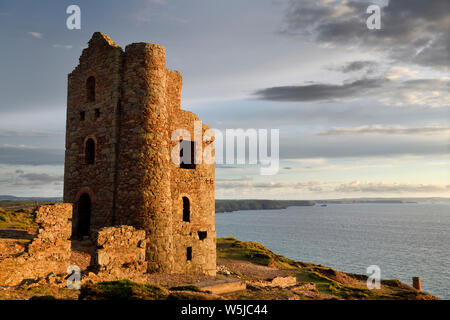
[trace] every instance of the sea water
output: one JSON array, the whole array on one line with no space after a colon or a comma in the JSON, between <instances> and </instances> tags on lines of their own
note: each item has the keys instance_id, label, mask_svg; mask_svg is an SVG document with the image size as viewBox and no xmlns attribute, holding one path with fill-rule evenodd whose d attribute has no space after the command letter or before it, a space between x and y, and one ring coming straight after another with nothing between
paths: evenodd
<instances>
[{"instance_id":1,"label":"sea water","mask_svg":"<svg viewBox=\"0 0 450 320\"><path fill-rule=\"evenodd\" d=\"M412 286L412 276L421 276L422 290L444 299L450 299L450 203L378 204L330 204L326 207L316 206L295 207L279 210L252 210L216 214L216 229L218 237L233 236L240 240L260 242L271 250L294 260L325 265L346 272L365 274L368 266L375 265L380 266L382 279L398 279Z\"/></svg>"}]
</instances>

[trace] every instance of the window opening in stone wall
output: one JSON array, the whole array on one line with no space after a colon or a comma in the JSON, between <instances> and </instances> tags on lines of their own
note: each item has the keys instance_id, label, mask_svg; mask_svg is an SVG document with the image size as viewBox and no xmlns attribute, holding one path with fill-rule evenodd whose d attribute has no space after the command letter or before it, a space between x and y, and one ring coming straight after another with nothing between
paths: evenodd
<instances>
[{"instance_id":1,"label":"window opening in stone wall","mask_svg":"<svg viewBox=\"0 0 450 320\"><path fill-rule=\"evenodd\" d=\"M95 110L95 118L99 118L101 114L100 110L101 109L97 108Z\"/></svg>"},{"instance_id":2,"label":"window opening in stone wall","mask_svg":"<svg viewBox=\"0 0 450 320\"><path fill-rule=\"evenodd\" d=\"M94 102L95 100L95 78L92 76L91 76L87 79L86 84L87 101L90 102Z\"/></svg>"},{"instance_id":3,"label":"window opening in stone wall","mask_svg":"<svg viewBox=\"0 0 450 320\"><path fill-rule=\"evenodd\" d=\"M80 120L83 121L85 120L85 111L81 111L80 114Z\"/></svg>"},{"instance_id":4,"label":"window opening in stone wall","mask_svg":"<svg viewBox=\"0 0 450 320\"><path fill-rule=\"evenodd\" d=\"M198 234L199 240L203 240L207 238L207 232L205 231L198 231Z\"/></svg>"},{"instance_id":5,"label":"window opening in stone wall","mask_svg":"<svg viewBox=\"0 0 450 320\"><path fill-rule=\"evenodd\" d=\"M183 221L186 222L190 222L190 201L187 197L183 197L182 199L183 203Z\"/></svg>"},{"instance_id":6,"label":"window opening in stone wall","mask_svg":"<svg viewBox=\"0 0 450 320\"><path fill-rule=\"evenodd\" d=\"M187 247L186 255L186 259L187 261L191 261L192 259L192 247Z\"/></svg>"},{"instance_id":7,"label":"window opening in stone wall","mask_svg":"<svg viewBox=\"0 0 450 320\"><path fill-rule=\"evenodd\" d=\"M94 164L95 160L95 143L93 139L91 138L90 138L86 141L85 150L85 160L86 164Z\"/></svg>"},{"instance_id":8,"label":"window opening in stone wall","mask_svg":"<svg viewBox=\"0 0 450 320\"><path fill-rule=\"evenodd\" d=\"M180 168L187 169L194 169L196 168L195 161L195 142L186 140L181 140L180 143Z\"/></svg>"}]
</instances>

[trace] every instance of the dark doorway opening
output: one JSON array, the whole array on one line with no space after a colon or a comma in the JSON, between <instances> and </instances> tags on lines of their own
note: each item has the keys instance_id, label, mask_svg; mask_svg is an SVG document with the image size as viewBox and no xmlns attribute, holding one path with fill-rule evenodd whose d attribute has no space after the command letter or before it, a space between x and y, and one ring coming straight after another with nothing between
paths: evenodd
<instances>
[{"instance_id":1,"label":"dark doorway opening","mask_svg":"<svg viewBox=\"0 0 450 320\"><path fill-rule=\"evenodd\" d=\"M207 232L205 231L198 231L198 234L199 240L203 240L207 238Z\"/></svg>"},{"instance_id":2,"label":"dark doorway opening","mask_svg":"<svg viewBox=\"0 0 450 320\"><path fill-rule=\"evenodd\" d=\"M77 214L78 219L77 228L77 235L78 237L89 236L90 231L91 217L91 200L88 194L84 193L80 197L77 204L78 216Z\"/></svg>"}]
</instances>

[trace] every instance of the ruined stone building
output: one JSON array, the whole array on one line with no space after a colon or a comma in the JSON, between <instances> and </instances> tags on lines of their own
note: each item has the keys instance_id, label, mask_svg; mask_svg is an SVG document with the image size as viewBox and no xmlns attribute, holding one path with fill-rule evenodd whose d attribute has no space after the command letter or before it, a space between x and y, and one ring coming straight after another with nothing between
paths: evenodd
<instances>
[{"instance_id":1,"label":"ruined stone building","mask_svg":"<svg viewBox=\"0 0 450 320\"><path fill-rule=\"evenodd\" d=\"M185 128L194 137L194 121L198 121L196 114L180 109L182 78L179 72L166 69L164 47L148 43L132 43L123 50L104 34L96 32L92 37L87 48L83 50L78 66L68 76L68 92L64 188L64 202L73 203L72 237L90 236L93 231L109 226L128 225L146 231L146 259L149 272L216 274L216 238L214 218L214 164L200 163L195 164L187 159L211 144L213 139L202 139L200 147L192 140L171 140L172 131ZM180 164L172 162L171 153L178 145L180 156ZM202 133L209 129L208 125L202 124Z\"/></svg>"}]
</instances>

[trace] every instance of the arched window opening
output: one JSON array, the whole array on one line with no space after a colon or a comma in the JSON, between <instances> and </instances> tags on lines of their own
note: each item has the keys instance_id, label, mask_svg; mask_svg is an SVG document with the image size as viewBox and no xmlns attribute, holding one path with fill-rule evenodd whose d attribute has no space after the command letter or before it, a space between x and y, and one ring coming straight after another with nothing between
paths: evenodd
<instances>
[{"instance_id":1,"label":"arched window opening","mask_svg":"<svg viewBox=\"0 0 450 320\"><path fill-rule=\"evenodd\" d=\"M95 143L93 139L91 138L90 138L86 141L85 148L85 160L86 164L94 164L95 160Z\"/></svg>"},{"instance_id":2,"label":"arched window opening","mask_svg":"<svg viewBox=\"0 0 450 320\"><path fill-rule=\"evenodd\" d=\"M77 211L78 215L77 216L78 220L77 227L77 235L78 237L89 236L90 231L91 217L91 200L88 194L87 193L83 193L80 197L77 203Z\"/></svg>"},{"instance_id":3,"label":"arched window opening","mask_svg":"<svg viewBox=\"0 0 450 320\"><path fill-rule=\"evenodd\" d=\"M94 102L95 100L95 78L92 76L91 76L87 79L86 84L87 101L90 102Z\"/></svg>"},{"instance_id":4,"label":"arched window opening","mask_svg":"<svg viewBox=\"0 0 450 320\"><path fill-rule=\"evenodd\" d=\"M190 222L190 202L188 198L186 197L184 197L182 198L183 202L183 221L186 222Z\"/></svg>"}]
</instances>

